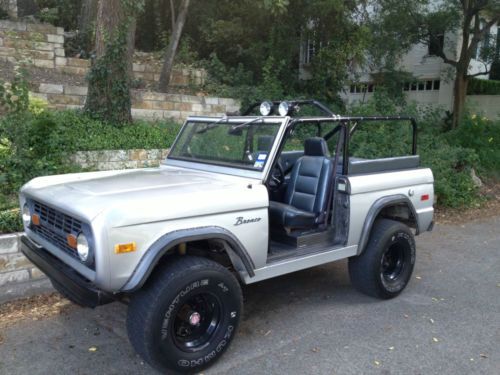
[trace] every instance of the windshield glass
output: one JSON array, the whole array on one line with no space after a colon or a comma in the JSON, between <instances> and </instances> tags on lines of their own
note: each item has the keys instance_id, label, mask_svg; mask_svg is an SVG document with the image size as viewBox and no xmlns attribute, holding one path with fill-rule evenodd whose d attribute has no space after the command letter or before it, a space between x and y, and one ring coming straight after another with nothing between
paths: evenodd
<instances>
[{"instance_id":1,"label":"windshield glass","mask_svg":"<svg viewBox=\"0 0 500 375\"><path fill-rule=\"evenodd\" d=\"M173 159L227 166L260 171L264 168L268 156L280 127L280 123L265 123L257 118L235 122L188 122L183 128L181 133L169 154L168 158Z\"/></svg>"}]
</instances>

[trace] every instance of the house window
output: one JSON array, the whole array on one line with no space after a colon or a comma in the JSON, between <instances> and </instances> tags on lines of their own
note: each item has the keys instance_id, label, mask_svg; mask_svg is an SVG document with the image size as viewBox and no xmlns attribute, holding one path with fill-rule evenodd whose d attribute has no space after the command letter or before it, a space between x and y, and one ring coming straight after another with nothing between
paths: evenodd
<instances>
[{"instance_id":1,"label":"house window","mask_svg":"<svg viewBox=\"0 0 500 375\"><path fill-rule=\"evenodd\" d=\"M313 39L309 39L308 37L306 44L306 46L304 56L304 63L306 64L310 64L316 52L315 43Z\"/></svg>"},{"instance_id":2,"label":"house window","mask_svg":"<svg viewBox=\"0 0 500 375\"><path fill-rule=\"evenodd\" d=\"M434 87L432 88L435 90L439 90L440 88L440 80L435 80L433 84Z\"/></svg>"},{"instance_id":3,"label":"house window","mask_svg":"<svg viewBox=\"0 0 500 375\"><path fill-rule=\"evenodd\" d=\"M432 90L433 85L433 81L426 81L426 85L425 90Z\"/></svg>"},{"instance_id":4,"label":"house window","mask_svg":"<svg viewBox=\"0 0 500 375\"><path fill-rule=\"evenodd\" d=\"M444 34L440 34L438 35L431 35L429 40L428 49L428 55L431 56L435 56L439 55L442 50L444 43Z\"/></svg>"}]
</instances>

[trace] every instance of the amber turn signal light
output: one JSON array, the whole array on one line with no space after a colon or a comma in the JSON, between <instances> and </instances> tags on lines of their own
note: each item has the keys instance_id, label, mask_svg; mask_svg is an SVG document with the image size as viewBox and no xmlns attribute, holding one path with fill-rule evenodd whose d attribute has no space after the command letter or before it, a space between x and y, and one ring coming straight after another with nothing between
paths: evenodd
<instances>
[{"instance_id":1,"label":"amber turn signal light","mask_svg":"<svg viewBox=\"0 0 500 375\"><path fill-rule=\"evenodd\" d=\"M116 244L114 249L116 254L125 253L136 251L136 243L134 242L130 243L124 244Z\"/></svg>"},{"instance_id":2,"label":"amber turn signal light","mask_svg":"<svg viewBox=\"0 0 500 375\"><path fill-rule=\"evenodd\" d=\"M68 234L66 238L67 239L67 243L71 248L76 249L77 247L77 237L71 234Z\"/></svg>"},{"instance_id":3,"label":"amber turn signal light","mask_svg":"<svg viewBox=\"0 0 500 375\"><path fill-rule=\"evenodd\" d=\"M38 226L40 225L40 219L39 215L35 214L33 214L31 218L32 224Z\"/></svg>"}]
</instances>

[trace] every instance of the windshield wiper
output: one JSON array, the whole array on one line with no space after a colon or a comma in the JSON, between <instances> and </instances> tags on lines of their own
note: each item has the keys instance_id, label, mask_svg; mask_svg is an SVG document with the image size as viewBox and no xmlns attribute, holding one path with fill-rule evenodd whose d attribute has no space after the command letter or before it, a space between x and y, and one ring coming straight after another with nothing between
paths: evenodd
<instances>
[{"instance_id":1,"label":"windshield wiper","mask_svg":"<svg viewBox=\"0 0 500 375\"><path fill-rule=\"evenodd\" d=\"M220 124L221 122L228 121L228 117L227 116L223 116L222 118L213 123L207 124L208 125L204 128L200 129L196 131L197 134L201 134L209 130L217 127L216 125Z\"/></svg>"},{"instance_id":2,"label":"windshield wiper","mask_svg":"<svg viewBox=\"0 0 500 375\"><path fill-rule=\"evenodd\" d=\"M246 122L242 124L236 125L231 128L230 132L236 131L242 129L242 128L247 126L253 123L258 121L262 121L263 120L263 116L256 118Z\"/></svg>"}]
</instances>

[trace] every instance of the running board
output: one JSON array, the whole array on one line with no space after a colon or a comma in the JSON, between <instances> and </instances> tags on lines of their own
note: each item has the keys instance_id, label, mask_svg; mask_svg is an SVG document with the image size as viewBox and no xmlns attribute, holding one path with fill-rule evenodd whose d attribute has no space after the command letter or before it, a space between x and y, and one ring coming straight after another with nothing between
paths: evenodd
<instances>
[{"instance_id":1,"label":"running board","mask_svg":"<svg viewBox=\"0 0 500 375\"><path fill-rule=\"evenodd\" d=\"M261 268L255 270L255 276L251 277L246 273L243 274L245 284L249 284L286 274L304 269L313 267L327 263L357 255L357 245L345 247L336 247L326 251L313 253L309 255L297 257L292 259L288 258L282 261L273 262Z\"/></svg>"}]
</instances>

